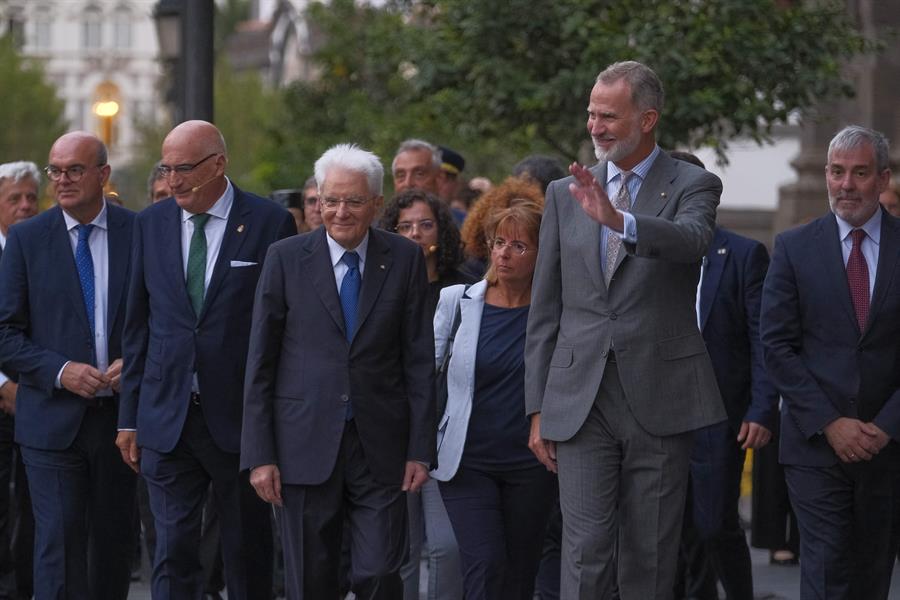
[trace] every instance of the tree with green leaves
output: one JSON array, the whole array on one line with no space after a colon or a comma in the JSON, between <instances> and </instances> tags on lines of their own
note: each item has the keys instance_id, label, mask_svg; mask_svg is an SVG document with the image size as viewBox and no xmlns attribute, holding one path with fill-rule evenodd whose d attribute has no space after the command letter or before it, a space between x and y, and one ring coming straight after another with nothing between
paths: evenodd
<instances>
[{"instance_id":1,"label":"tree with green leaves","mask_svg":"<svg viewBox=\"0 0 900 600\"><path fill-rule=\"evenodd\" d=\"M637 60L653 68L666 86L667 100L659 132L661 146L712 146L723 159L728 140L739 136L768 141L771 128L822 99L852 93L840 67L853 56L876 47L851 26L844 3L831 0L805 2L782 0L672 0L647 2L639 0L580 0L480 2L469 0L435 0L407 5L412 11L427 15L420 27L429 33L413 60L420 74L414 82L422 94L438 102L447 118L468 125L479 138L491 138L517 132L574 160L587 140L584 129L587 95L597 73L615 60Z\"/></svg>"},{"instance_id":2,"label":"tree with green leaves","mask_svg":"<svg viewBox=\"0 0 900 600\"><path fill-rule=\"evenodd\" d=\"M64 118L64 102L57 97L55 88L46 80L41 64L21 58L9 36L5 36L0 39L0 92L3 108L0 112L0 163L18 160L29 160L41 165L45 164L51 144L66 130L67 124Z\"/></svg>"}]
</instances>

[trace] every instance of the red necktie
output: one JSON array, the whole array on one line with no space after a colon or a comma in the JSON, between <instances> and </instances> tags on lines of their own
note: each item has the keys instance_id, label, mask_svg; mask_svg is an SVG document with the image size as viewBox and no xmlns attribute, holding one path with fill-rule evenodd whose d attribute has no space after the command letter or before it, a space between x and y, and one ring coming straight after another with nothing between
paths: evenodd
<instances>
[{"instance_id":1,"label":"red necktie","mask_svg":"<svg viewBox=\"0 0 900 600\"><path fill-rule=\"evenodd\" d=\"M853 244L848 260L846 268L849 287L860 331L864 330L867 321L869 308L869 273L867 263L861 251L861 244L866 234L864 230L854 229L851 233Z\"/></svg>"}]
</instances>

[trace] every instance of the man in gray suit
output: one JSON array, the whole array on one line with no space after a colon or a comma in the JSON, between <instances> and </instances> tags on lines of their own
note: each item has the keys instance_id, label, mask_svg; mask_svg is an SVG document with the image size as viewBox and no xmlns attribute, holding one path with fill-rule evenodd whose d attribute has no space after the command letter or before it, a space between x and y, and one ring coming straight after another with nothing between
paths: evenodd
<instances>
[{"instance_id":1,"label":"man in gray suit","mask_svg":"<svg viewBox=\"0 0 900 600\"><path fill-rule=\"evenodd\" d=\"M655 133L665 95L655 72L636 61L612 64L598 76L590 97L587 126L600 163L589 170L575 163L570 168L571 176L548 186L528 327L526 351L526 410L532 417L530 447L549 470L558 471L564 528L561 598L609 598L617 585L623 600L671 597L688 473L692 430L726 419L710 360L696 323L695 300L701 260L711 239L722 182L708 172L672 158L656 146Z\"/></svg>"}]
</instances>

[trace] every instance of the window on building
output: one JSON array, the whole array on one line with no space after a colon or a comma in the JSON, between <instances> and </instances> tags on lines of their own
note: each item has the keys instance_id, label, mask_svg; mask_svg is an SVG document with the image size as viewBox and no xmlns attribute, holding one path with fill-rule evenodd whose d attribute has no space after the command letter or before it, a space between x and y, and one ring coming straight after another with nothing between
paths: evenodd
<instances>
[{"instance_id":1,"label":"window on building","mask_svg":"<svg viewBox=\"0 0 900 600\"><path fill-rule=\"evenodd\" d=\"M88 6L83 13L82 46L87 49L98 49L102 47L102 14L100 8L93 6Z\"/></svg>"},{"instance_id":2,"label":"window on building","mask_svg":"<svg viewBox=\"0 0 900 600\"><path fill-rule=\"evenodd\" d=\"M51 47L52 39L52 22L49 16L49 8L46 6L41 6L36 12L34 20L34 47L40 49L47 49Z\"/></svg>"},{"instance_id":3,"label":"window on building","mask_svg":"<svg viewBox=\"0 0 900 600\"><path fill-rule=\"evenodd\" d=\"M132 44L132 17L131 13L127 7L121 6L116 9L113 21L113 28L114 46L121 49L130 48Z\"/></svg>"}]
</instances>

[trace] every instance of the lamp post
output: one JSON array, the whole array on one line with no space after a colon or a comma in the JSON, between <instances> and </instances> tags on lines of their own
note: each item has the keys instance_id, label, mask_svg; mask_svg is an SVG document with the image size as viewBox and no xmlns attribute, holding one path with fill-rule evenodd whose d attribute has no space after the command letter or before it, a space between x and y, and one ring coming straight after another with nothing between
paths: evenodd
<instances>
[{"instance_id":1,"label":"lamp post","mask_svg":"<svg viewBox=\"0 0 900 600\"><path fill-rule=\"evenodd\" d=\"M113 146L113 127L114 121L120 110L119 95L119 88L110 81L105 81L98 85L95 91L95 100L92 106L92 112L97 116L100 126L100 136L108 150ZM117 197L112 181L108 180L104 190L107 195Z\"/></svg>"},{"instance_id":2,"label":"lamp post","mask_svg":"<svg viewBox=\"0 0 900 600\"><path fill-rule=\"evenodd\" d=\"M174 107L174 123L178 123L191 119L213 120L213 75L214 59L213 46L214 0L191 0L184 2L177 0L158 0L154 10L161 59L169 66L172 84L167 99Z\"/></svg>"}]
</instances>

